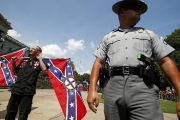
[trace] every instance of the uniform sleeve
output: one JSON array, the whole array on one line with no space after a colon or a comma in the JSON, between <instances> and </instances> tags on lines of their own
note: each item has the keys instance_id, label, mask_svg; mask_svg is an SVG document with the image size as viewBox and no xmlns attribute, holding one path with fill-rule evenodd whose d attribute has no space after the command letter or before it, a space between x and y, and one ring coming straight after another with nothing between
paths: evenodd
<instances>
[{"instance_id":1,"label":"uniform sleeve","mask_svg":"<svg viewBox=\"0 0 180 120\"><path fill-rule=\"evenodd\" d=\"M99 45L93 54L95 57L100 58L100 59L105 61L107 57L107 36L105 36L102 41L101 41Z\"/></svg>"},{"instance_id":2,"label":"uniform sleeve","mask_svg":"<svg viewBox=\"0 0 180 120\"><path fill-rule=\"evenodd\" d=\"M176 49L173 48L169 45L162 39L157 36L156 34L151 31L150 34L151 34L152 42L152 51L155 62L156 61L163 58L164 57L168 55Z\"/></svg>"}]
</instances>

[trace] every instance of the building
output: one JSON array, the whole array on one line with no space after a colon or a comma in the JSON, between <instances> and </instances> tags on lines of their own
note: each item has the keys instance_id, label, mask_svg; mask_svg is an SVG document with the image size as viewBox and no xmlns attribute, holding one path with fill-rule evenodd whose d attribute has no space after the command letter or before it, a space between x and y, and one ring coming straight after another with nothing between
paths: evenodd
<instances>
[{"instance_id":1,"label":"building","mask_svg":"<svg viewBox=\"0 0 180 120\"><path fill-rule=\"evenodd\" d=\"M18 50L22 48L27 47L28 49L28 53L27 51L25 56L28 56L29 52L29 50L30 48L24 44L15 39L8 35L6 35L3 42L0 43L0 52L3 54L10 53L10 52Z\"/></svg>"},{"instance_id":2,"label":"building","mask_svg":"<svg viewBox=\"0 0 180 120\"><path fill-rule=\"evenodd\" d=\"M30 48L24 44L8 35L7 34L8 30L11 30L12 29L11 24L11 23L7 21L8 20L4 18L0 12L0 54L4 54L9 53L13 51L19 50L20 49L26 47L28 48L28 50L25 55L26 56L30 55L29 54L29 50Z\"/></svg>"},{"instance_id":3,"label":"building","mask_svg":"<svg viewBox=\"0 0 180 120\"><path fill-rule=\"evenodd\" d=\"M4 37L7 35L7 31L11 29L13 28L10 26L12 24L8 22L7 19L4 18L0 12L0 42L4 41Z\"/></svg>"}]
</instances>

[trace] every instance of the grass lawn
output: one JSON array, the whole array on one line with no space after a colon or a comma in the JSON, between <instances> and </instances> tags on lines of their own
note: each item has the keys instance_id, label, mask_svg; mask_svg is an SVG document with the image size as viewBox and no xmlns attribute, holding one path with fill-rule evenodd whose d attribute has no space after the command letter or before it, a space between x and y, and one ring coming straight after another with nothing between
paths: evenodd
<instances>
[{"instance_id":1,"label":"grass lawn","mask_svg":"<svg viewBox=\"0 0 180 120\"><path fill-rule=\"evenodd\" d=\"M160 102L163 113L170 113L177 114L176 107L177 102L170 101L160 100ZM101 99L101 95L99 95L99 101L100 103L104 103L104 101L105 100Z\"/></svg>"},{"instance_id":2,"label":"grass lawn","mask_svg":"<svg viewBox=\"0 0 180 120\"><path fill-rule=\"evenodd\" d=\"M160 100L160 102L163 113L170 113L177 114L176 107L177 102L171 101Z\"/></svg>"}]
</instances>

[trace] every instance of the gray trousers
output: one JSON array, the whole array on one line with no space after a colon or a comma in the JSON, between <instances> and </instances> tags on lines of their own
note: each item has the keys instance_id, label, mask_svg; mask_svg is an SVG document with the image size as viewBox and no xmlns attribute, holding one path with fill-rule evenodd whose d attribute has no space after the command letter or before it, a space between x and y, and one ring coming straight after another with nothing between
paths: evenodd
<instances>
[{"instance_id":1,"label":"gray trousers","mask_svg":"<svg viewBox=\"0 0 180 120\"><path fill-rule=\"evenodd\" d=\"M163 120L163 114L160 105L158 97L158 93L159 91L158 87L154 85L150 85L148 86L144 83L142 78L136 75L132 75L128 76L113 76L105 83L104 88L104 107L105 119L108 120Z\"/></svg>"}]
</instances>

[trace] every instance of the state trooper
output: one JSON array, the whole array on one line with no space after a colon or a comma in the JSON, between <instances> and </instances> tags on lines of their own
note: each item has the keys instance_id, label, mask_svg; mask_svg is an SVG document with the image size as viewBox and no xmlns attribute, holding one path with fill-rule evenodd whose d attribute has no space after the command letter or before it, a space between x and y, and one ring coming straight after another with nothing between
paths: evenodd
<instances>
[{"instance_id":1,"label":"state trooper","mask_svg":"<svg viewBox=\"0 0 180 120\"><path fill-rule=\"evenodd\" d=\"M114 4L112 8L114 12L118 15L120 24L119 28L114 30L105 36L94 53L96 58L93 66L91 74L89 92L87 100L89 107L95 114L98 110L94 107L97 107L99 103L98 99L98 95L96 91L96 86L99 76L99 72L104 62L108 59L111 73L109 79L104 86L104 111L106 120L163 120L163 116L161 108L159 103L158 94L159 89L156 85L152 84L145 84L144 80L139 74L139 66L143 65L145 64L137 59L137 54L142 54L149 58L154 59L158 64L165 74L168 80L173 86L176 90L180 97L180 75L178 70L173 62L168 55L174 51L174 49L157 36L153 31L139 27L134 27L140 20L140 16L147 11L148 7L145 3L139 0L123 0ZM178 118L180 118L180 99L177 104L177 108Z\"/></svg>"}]
</instances>

